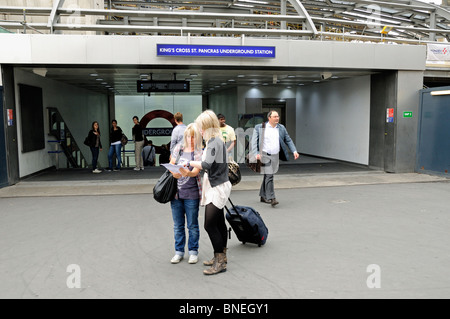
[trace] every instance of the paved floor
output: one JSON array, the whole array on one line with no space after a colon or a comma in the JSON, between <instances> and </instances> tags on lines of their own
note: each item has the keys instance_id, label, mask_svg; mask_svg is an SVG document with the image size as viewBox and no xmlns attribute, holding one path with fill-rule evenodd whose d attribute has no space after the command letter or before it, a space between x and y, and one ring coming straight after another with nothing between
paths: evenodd
<instances>
[{"instance_id":1,"label":"paved floor","mask_svg":"<svg viewBox=\"0 0 450 319\"><path fill-rule=\"evenodd\" d=\"M169 206L156 203L149 192L138 192L127 195L82 196L75 194L57 197L51 192L44 196L31 195L13 196L2 189L4 197L0 199L0 298L450 298L450 255L447 248L450 238L450 184L448 180L425 175L413 174L394 175L368 171L358 172L333 172L325 175L291 174L276 176L277 197L281 203L276 209L259 202L257 187L260 176L248 175L243 182L249 190L234 188L232 198L236 204L252 206L261 213L269 229L268 241L264 247L239 243L234 235L229 242L228 272L212 277L203 276L201 263L190 265L185 260L176 266L169 263L173 253L173 225ZM201 225L200 261L213 256L209 239ZM46 182L30 182L29 186L17 186L15 190L27 188L32 194ZM117 181L118 191L130 188L129 180ZM71 181L80 189L86 189L91 181ZM73 280L79 273L80 288L69 288ZM380 284L381 288L368 289L367 280ZM368 272L368 265L378 265L380 272ZM200 221L202 226L204 212L201 208ZM312 185L299 185L309 179ZM70 264L78 267L73 274ZM53 185L65 182L53 180ZM100 186L108 181L97 181Z\"/></svg>"},{"instance_id":2,"label":"paved floor","mask_svg":"<svg viewBox=\"0 0 450 319\"><path fill-rule=\"evenodd\" d=\"M0 189L0 198L22 197L69 196L129 195L136 194L151 194L155 184L164 171L163 167L155 167L137 172L130 168L123 169L119 172L103 172L99 174L94 174L88 169L69 170L65 169L57 170L52 169L24 179L14 186ZM447 180L443 177L439 177L422 174L387 174L381 171L373 170L361 165L351 164L337 161L305 156L301 156L299 160L281 165L275 180L277 189L321 187L355 185L361 185L395 183L428 182ZM253 172L241 163L242 180L233 190L254 190L259 189L262 176Z\"/></svg>"}]
</instances>

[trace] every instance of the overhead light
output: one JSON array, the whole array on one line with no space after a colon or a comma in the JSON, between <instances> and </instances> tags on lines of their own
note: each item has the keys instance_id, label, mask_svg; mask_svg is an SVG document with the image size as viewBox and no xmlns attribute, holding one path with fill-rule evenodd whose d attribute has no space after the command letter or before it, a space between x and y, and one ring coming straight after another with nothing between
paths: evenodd
<instances>
[{"instance_id":1,"label":"overhead light","mask_svg":"<svg viewBox=\"0 0 450 319\"><path fill-rule=\"evenodd\" d=\"M250 5L237 3L235 4L234 5L234 6L245 7L250 8L254 8L254 6L252 5Z\"/></svg>"},{"instance_id":2,"label":"overhead light","mask_svg":"<svg viewBox=\"0 0 450 319\"><path fill-rule=\"evenodd\" d=\"M293 75L288 75L288 78L295 78L297 76Z\"/></svg>"},{"instance_id":3,"label":"overhead light","mask_svg":"<svg viewBox=\"0 0 450 319\"><path fill-rule=\"evenodd\" d=\"M244 78L246 76L241 74L236 77L240 78Z\"/></svg>"},{"instance_id":4,"label":"overhead light","mask_svg":"<svg viewBox=\"0 0 450 319\"><path fill-rule=\"evenodd\" d=\"M96 81L103 81L103 79L101 78L97 78Z\"/></svg>"},{"instance_id":5,"label":"overhead light","mask_svg":"<svg viewBox=\"0 0 450 319\"><path fill-rule=\"evenodd\" d=\"M260 4L269 4L269 3L265 1L251 0L239 0L239 2L251 3Z\"/></svg>"},{"instance_id":6,"label":"overhead light","mask_svg":"<svg viewBox=\"0 0 450 319\"><path fill-rule=\"evenodd\" d=\"M235 82L235 80L234 79L230 79L227 81L231 82Z\"/></svg>"},{"instance_id":7,"label":"overhead light","mask_svg":"<svg viewBox=\"0 0 450 319\"><path fill-rule=\"evenodd\" d=\"M312 82L316 83L320 83L322 81L318 80L316 80Z\"/></svg>"},{"instance_id":8,"label":"overhead light","mask_svg":"<svg viewBox=\"0 0 450 319\"><path fill-rule=\"evenodd\" d=\"M98 75L97 73L91 73L90 76L95 77L99 76Z\"/></svg>"},{"instance_id":9,"label":"overhead light","mask_svg":"<svg viewBox=\"0 0 450 319\"><path fill-rule=\"evenodd\" d=\"M432 91L430 94L433 96L437 96L450 95L450 90L444 90L442 91Z\"/></svg>"}]
</instances>

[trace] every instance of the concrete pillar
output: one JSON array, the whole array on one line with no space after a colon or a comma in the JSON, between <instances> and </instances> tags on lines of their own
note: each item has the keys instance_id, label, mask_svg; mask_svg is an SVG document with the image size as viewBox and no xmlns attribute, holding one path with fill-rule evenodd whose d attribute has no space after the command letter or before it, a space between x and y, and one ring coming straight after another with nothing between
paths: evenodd
<instances>
[{"instance_id":1,"label":"concrete pillar","mask_svg":"<svg viewBox=\"0 0 450 319\"><path fill-rule=\"evenodd\" d=\"M423 71L399 71L397 72L389 72L373 75L371 83L371 106L370 139L369 166L381 169L393 173L406 173L415 171L415 166L417 146L419 99L419 93L423 86ZM393 122L387 122L387 113L388 109L394 109L394 115ZM412 112L413 117L404 117L404 112Z\"/></svg>"},{"instance_id":2,"label":"concrete pillar","mask_svg":"<svg viewBox=\"0 0 450 319\"><path fill-rule=\"evenodd\" d=\"M424 72L420 71L399 71L397 77L397 129L395 151L396 149L395 168L395 173L414 172L415 168L417 152L419 114L420 92L423 88L423 82ZM412 112L412 117L405 116L404 112Z\"/></svg>"}]
</instances>

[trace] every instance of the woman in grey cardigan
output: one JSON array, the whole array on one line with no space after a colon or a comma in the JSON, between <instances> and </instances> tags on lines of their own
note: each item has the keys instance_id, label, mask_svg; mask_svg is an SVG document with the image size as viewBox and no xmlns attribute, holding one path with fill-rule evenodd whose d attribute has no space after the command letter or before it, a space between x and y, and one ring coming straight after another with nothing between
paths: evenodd
<instances>
[{"instance_id":1,"label":"woman in grey cardigan","mask_svg":"<svg viewBox=\"0 0 450 319\"><path fill-rule=\"evenodd\" d=\"M206 147L203 153L202 161L190 161L186 165L196 168L205 170L203 181L202 196L200 205L205 207L205 228L210 238L214 251L214 259L204 262L204 265L212 267L204 271L204 275L212 275L226 271L227 229L223 209L230 195L232 186L228 178L228 166L226 162L226 147L221 134L219 121L215 113L207 109L195 121L206 143Z\"/></svg>"}]
</instances>

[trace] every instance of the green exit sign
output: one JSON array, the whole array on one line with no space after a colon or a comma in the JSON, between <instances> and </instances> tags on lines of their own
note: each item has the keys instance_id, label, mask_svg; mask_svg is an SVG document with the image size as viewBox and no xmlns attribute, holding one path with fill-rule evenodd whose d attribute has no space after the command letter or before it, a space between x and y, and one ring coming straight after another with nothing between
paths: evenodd
<instances>
[{"instance_id":1,"label":"green exit sign","mask_svg":"<svg viewBox=\"0 0 450 319\"><path fill-rule=\"evenodd\" d=\"M413 112L403 112L403 118L412 118L413 116Z\"/></svg>"}]
</instances>

